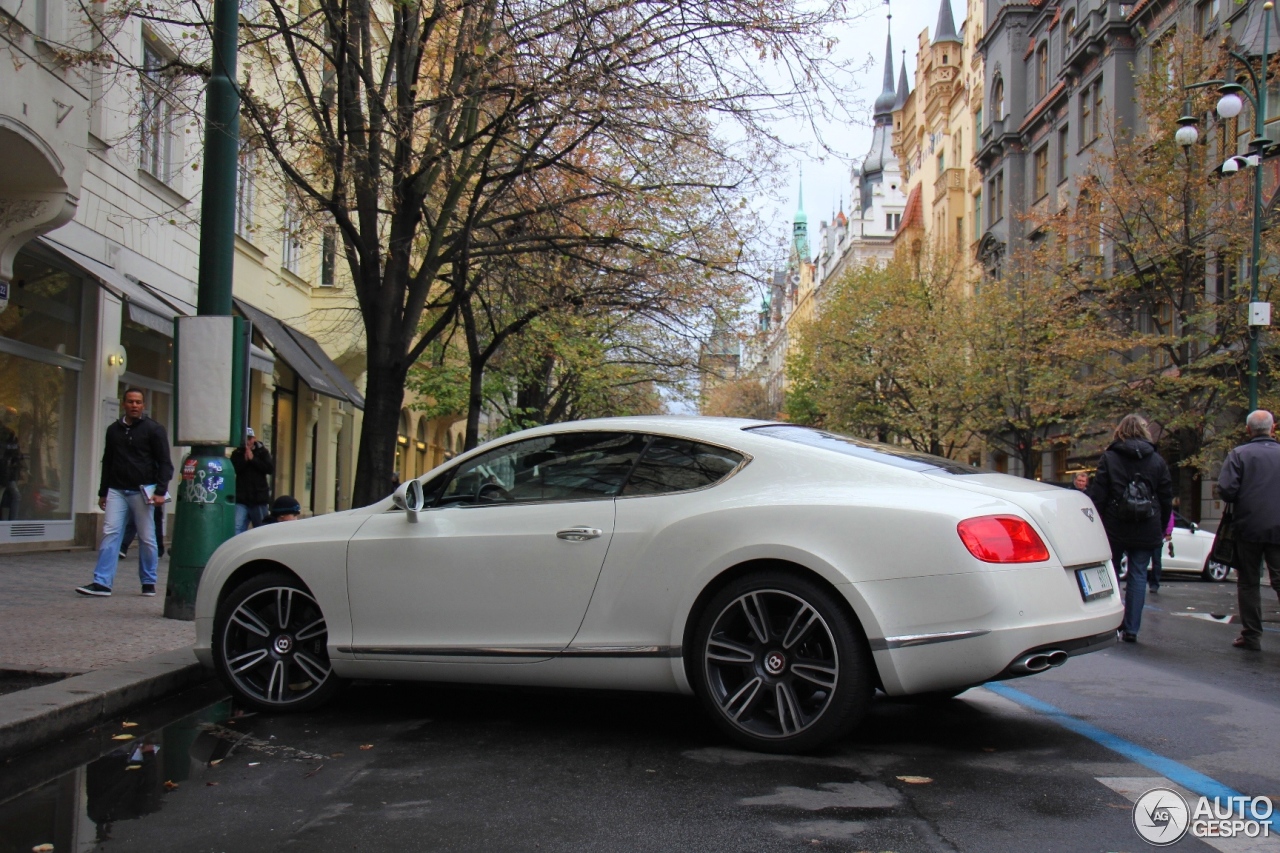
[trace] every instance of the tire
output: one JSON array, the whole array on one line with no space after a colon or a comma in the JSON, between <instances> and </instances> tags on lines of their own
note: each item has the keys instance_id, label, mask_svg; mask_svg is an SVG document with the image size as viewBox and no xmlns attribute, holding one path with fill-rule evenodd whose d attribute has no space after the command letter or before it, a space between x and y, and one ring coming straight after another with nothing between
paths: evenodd
<instances>
[{"instance_id":1,"label":"tire","mask_svg":"<svg viewBox=\"0 0 1280 853\"><path fill-rule=\"evenodd\" d=\"M1214 560L1210 557L1207 559L1202 571L1202 577L1205 581L1214 582L1222 582L1226 580L1230 573L1232 567Z\"/></svg>"},{"instance_id":2,"label":"tire","mask_svg":"<svg viewBox=\"0 0 1280 853\"><path fill-rule=\"evenodd\" d=\"M330 700L340 688L340 680L333 674L327 651L327 626L317 601L297 578L282 572L272 572L254 577L234 589L220 605L215 616L212 644L217 674L226 687L242 703L257 710L269 712L293 712L313 709Z\"/></svg>"},{"instance_id":3,"label":"tire","mask_svg":"<svg viewBox=\"0 0 1280 853\"><path fill-rule=\"evenodd\" d=\"M773 753L796 753L816 749L848 733L867 713L874 688L873 663L866 639L856 620L826 590L808 579L777 570L749 574L732 582L713 597L697 623L690 658L690 673L697 695L714 721L730 738L754 750Z\"/></svg>"}]
</instances>

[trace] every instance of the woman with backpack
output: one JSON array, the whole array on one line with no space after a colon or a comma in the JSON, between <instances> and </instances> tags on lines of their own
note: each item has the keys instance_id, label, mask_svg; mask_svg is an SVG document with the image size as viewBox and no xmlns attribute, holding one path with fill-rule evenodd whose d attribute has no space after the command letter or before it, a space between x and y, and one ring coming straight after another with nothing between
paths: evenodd
<instances>
[{"instance_id":1,"label":"woman with backpack","mask_svg":"<svg viewBox=\"0 0 1280 853\"><path fill-rule=\"evenodd\" d=\"M1146 420L1134 413L1124 417L1115 429L1112 442L1100 459L1094 480L1086 492L1100 512L1112 551L1114 565L1118 571L1122 560L1127 558L1128 566L1124 597L1124 617L1121 627L1121 640L1136 643L1147 590L1147 571L1155 550L1160 548L1172 511L1172 483L1167 464L1156 451Z\"/></svg>"}]
</instances>

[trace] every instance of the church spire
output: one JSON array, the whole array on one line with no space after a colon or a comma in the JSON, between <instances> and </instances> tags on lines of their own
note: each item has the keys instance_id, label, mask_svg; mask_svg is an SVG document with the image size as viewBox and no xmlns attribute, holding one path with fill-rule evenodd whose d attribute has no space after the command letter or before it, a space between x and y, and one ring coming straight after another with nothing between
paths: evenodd
<instances>
[{"instance_id":1,"label":"church spire","mask_svg":"<svg viewBox=\"0 0 1280 853\"><path fill-rule=\"evenodd\" d=\"M942 42L950 42L963 43L956 31L950 0L940 0L940 6L938 19L932 44L938 44Z\"/></svg>"},{"instance_id":2,"label":"church spire","mask_svg":"<svg viewBox=\"0 0 1280 853\"><path fill-rule=\"evenodd\" d=\"M896 99L894 107L894 111L901 110L905 105L907 98L910 93L908 79L906 69L905 51L904 49L897 90Z\"/></svg>"},{"instance_id":3,"label":"church spire","mask_svg":"<svg viewBox=\"0 0 1280 853\"><path fill-rule=\"evenodd\" d=\"M874 102L874 116L886 115L892 111L897 100L897 95L895 88L892 58L892 49L891 32L886 35L886 50L882 92Z\"/></svg>"}]
</instances>

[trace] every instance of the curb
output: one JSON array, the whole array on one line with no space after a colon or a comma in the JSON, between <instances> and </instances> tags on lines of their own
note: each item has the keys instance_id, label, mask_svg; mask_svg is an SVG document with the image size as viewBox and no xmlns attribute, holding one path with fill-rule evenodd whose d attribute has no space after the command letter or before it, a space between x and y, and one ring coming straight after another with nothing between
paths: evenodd
<instances>
[{"instance_id":1,"label":"curb","mask_svg":"<svg viewBox=\"0 0 1280 853\"><path fill-rule=\"evenodd\" d=\"M98 723L119 715L136 706L211 680L213 675L201 666L189 647L153 655L138 661L93 671L51 683L0 696L0 760L31 750L42 744L86 730Z\"/></svg>"}]
</instances>

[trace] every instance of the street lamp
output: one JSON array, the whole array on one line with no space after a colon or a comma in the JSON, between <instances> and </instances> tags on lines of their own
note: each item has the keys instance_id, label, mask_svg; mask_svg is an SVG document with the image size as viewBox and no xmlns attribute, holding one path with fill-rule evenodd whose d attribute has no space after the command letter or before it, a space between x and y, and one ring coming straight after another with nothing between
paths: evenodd
<instances>
[{"instance_id":1,"label":"street lamp","mask_svg":"<svg viewBox=\"0 0 1280 853\"><path fill-rule=\"evenodd\" d=\"M1270 304L1258 302L1261 247L1263 177L1261 167L1262 159L1272 145L1264 136L1267 105L1267 78L1270 30L1274 24L1274 2L1267 0L1263 4L1263 39L1260 74L1248 57L1234 50L1229 51L1230 56L1242 65L1248 76L1249 88L1235 82L1233 73L1227 80L1213 80L1187 86L1187 90L1216 87L1221 95L1215 109L1220 117L1229 120L1239 116L1247 99L1253 109L1254 123L1254 138L1249 141L1250 154L1246 157L1232 156L1226 159L1220 169L1225 174L1235 173L1243 166L1254 168L1251 267L1250 272L1249 341L1249 411L1258 408L1258 328L1270 324ZM1196 120L1188 106L1179 120L1174 140L1187 149L1197 141Z\"/></svg>"}]
</instances>

